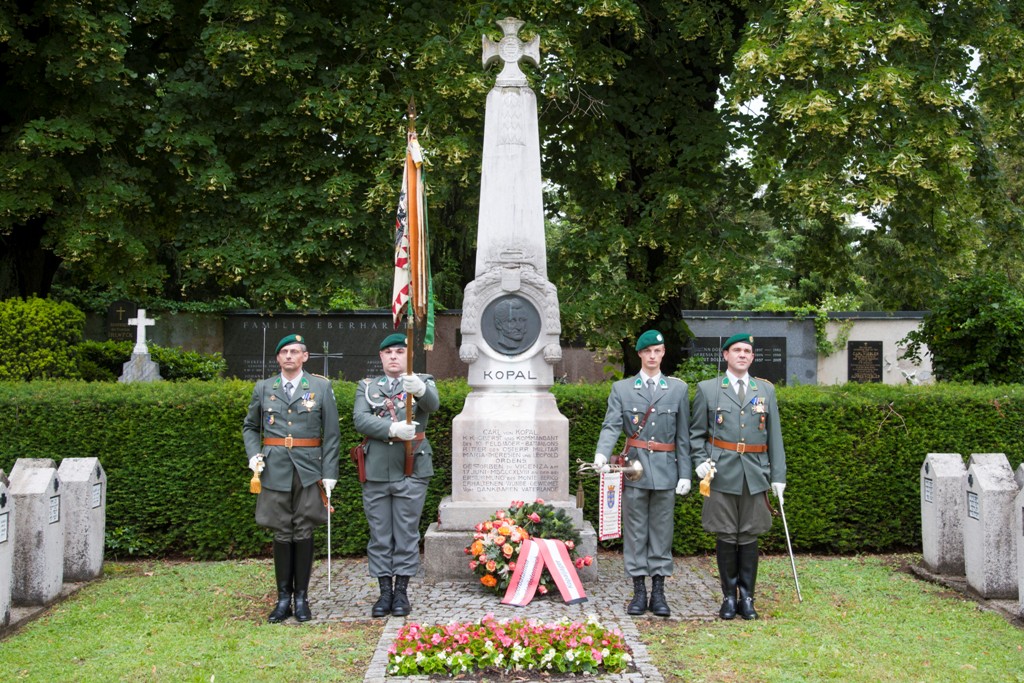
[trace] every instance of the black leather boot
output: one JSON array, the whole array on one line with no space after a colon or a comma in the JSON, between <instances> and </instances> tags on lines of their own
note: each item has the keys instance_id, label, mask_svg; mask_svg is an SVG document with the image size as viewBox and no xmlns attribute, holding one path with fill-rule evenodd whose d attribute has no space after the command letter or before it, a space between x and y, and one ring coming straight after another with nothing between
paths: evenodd
<instances>
[{"instance_id":1,"label":"black leather boot","mask_svg":"<svg viewBox=\"0 0 1024 683\"><path fill-rule=\"evenodd\" d=\"M665 596L664 590L665 576L652 576L652 588L649 605L649 609L655 616L664 617L670 616L670 609Z\"/></svg>"},{"instance_id":2,"label":"black leather boot","mask_svg":"<svg viewBox=\"0 0 1024 683\"><path fill-rule=\"evenodd\" d=\"M395 576L394 595L392 605L391 614L395 616L407 616L411 611L411 605L408 598L407 591L409 576Z\"/></svg>"},{"instance_id":3,"label":"black leather boot","mask_svg":"<svg viewBox=\"0 0 1024 683\"><path fill-rule=\"evenodd\" d=\"M632 576L634 593L633 597L627 607L627 614L636 616L644 614L647 608L648 599L645 582L646 576Z\"/></svg>"},{"instance_id":4,"label":"black leather boot","mask_svg":"<svg viewBox=\"0 0 1024 683\"><path fill-rule=\"evenodd\" d=\"M274 541L273 546L274 564L278 595L278 601L276 606L267 618L270 623L278 623L292 616L293 578L294 568L292 554L292 544Z\"/></svg>"},{"instance_id":5,"label":"black leather boot","mask_svg":"<svg viewBox=\"0 0 1024 683\"><path fill-rule=\"evenodd\" d=\"M303 622L311 620L312 616L308 602L308 589L314 556L314 542L312 537L292 543L295 549L295 584L294 607L296 621Z\"/></svg>"},{"instance_id":6,"label":"black leather boot","mask_svg":"<svg viewBox=\"0 0 1024 683\"><path fill-rule=\"evenodd\" d=\"M385 577L378 577L380 596L372 607L371 616L376 618L388 616L392 612L393 594L392 577L389 576Z\"/></svg>"},{"instance_id":7,"label":"black leather boot","mask_svg":"<svg viewBox=\"0 0 1024 683\"><path fill-rule=\"evenodd\" d=\"M737 599L738 565L737 546L718 539L716 546L716 554L722 590L724 598L719 613L720 619L729 620L735 618L737 611Z\"/></svg>"},{"instance_id":8,"label":"black leather boot","mask_svg":"<svg viewBox=\"0 0 1024 683\"><path fill-rule=\"evenodd\" d=\"M737 611L742 618L746 620L758 619L758 616L754 608L754 592L758 567L759 554L758 549L758 542L738 546L738 582L739 600L737 604Z\"/></svg>"}]
</instances>

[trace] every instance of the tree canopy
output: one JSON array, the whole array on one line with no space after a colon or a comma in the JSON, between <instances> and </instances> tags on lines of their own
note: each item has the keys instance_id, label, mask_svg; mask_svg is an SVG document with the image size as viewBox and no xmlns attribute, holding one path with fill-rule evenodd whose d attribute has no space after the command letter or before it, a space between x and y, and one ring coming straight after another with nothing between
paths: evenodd
<instances>
[{"instance_id":1,"label":"tree canopy","mask_svg":"<svg viewBox=\"0 0 1024 683\"><path fill-rule=\"evenodd\" d=\"M418 128L426 156L435 290L441 306L458 307L473 270L485 97L495 78L481 67L481 34L501 37L495 20L511 14L525 20L522 36L540 35L543 63L526 71L539 98L551 278L559 288L565 333L599 347L612 347L655 325L675 340L688 336L677 311L745 301L813 304L828 294L853 294L868 307L921 308L951 280L982 267L1019 275L1022 224L1019 207L1022 18L1019 3L902 1L758 2L711 0L370 1L164 0L21 0L0 3L0 247L0 296L56 295L86 303L127 296L143 302L306 309L385 306L390 292L392 234L409 100L415 98ZM847 222L855 213L870 219L870 230Z\"/></svg>"}]
</instances>

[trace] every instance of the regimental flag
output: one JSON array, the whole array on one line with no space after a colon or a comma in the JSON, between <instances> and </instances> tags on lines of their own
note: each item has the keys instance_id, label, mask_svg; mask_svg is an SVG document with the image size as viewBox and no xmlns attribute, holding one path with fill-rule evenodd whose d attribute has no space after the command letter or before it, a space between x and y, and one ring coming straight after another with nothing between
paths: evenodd
<instances>
[{"instance_id":1,"label":"regimental flag","mask_svg":"<svg viewBox=\"0 0 1024 683\"><path fill-rule=\"evenodd\" d=\"M392 309L394 327L398 328L405 316L411 313L416 324L424 325L424 349L432 350L434 338L434 315L428 243L428 228L422 160L422 153L415 130L409 130L402 187L397 210L394 246L395 264Z\"/></svg>"}]
</instances>

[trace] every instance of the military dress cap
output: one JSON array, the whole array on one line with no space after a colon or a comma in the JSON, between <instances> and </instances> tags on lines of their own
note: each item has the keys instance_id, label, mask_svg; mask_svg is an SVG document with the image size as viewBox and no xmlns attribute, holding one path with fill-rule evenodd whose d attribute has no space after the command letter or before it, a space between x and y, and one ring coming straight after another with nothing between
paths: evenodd
<instances>
[{"instance_id":1,"label":"military dress cap","mask_svg":"<svg viewBox=\"0 0 1024 683\"><path fill-rule=\"evenodd\" d=\"M301 344L305 345L305 339L302 335L292 334L283 338L278 342L275 353L279 353L283 347L292 344Z\"/></svg>"},{"instance_id":2,"label":"military dress cap","mask_svg":"<svg viewBox=\"0 0 1024 683\"><path fill-rule=\"evenodd\" d=\"M724 351L728 350L731 346L737 343L745 343L751 345L753 348L754 341L754 337L747 333L738 333L728 338L722 345L721 349Z\"/></svg>"},{"instance_id":3,"label":"military dress cap","mask_svg":"<svg viewBox=\"0 0 1024 683\"><path fill-rule=\"evenodd\" d=\"M664 344L664 338L662 334L656 330L648 330L638 337L635 348L637 352L638 352L648 347L660 344Z\"/></svg>"},{"instance_id":4,"label":"military dress cap","mask_svg":"<svg viewBox=\"0 0 1024 683\"><path fill-rule=\"evenodd\" d=\"M399 333L393 333L385 338L381 343L379 349L383 351L388 348L395 346L407 346L407 339L405 334Z\"/></svg>"}]
</instances>

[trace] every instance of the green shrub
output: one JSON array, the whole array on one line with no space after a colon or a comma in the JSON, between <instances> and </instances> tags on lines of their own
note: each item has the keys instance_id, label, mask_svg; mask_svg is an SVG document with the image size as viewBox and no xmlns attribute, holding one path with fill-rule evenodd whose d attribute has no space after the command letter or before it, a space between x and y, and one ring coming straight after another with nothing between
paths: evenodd
<instances>
[{"instance_id":1,"label":"green shrub","mask_svg":"<svg viewBox=\"0 0 1024 683\"><path fill-rule=\"evenodd\" d=\"M174 348L163 347L149 342L148 348L152 360L158 364L161 376L164 380L177 381L191 379L209 380L223 377L227 365L220 353L206 354ZM85 381L116 381L122 373L124 363L131 358L135 342L125 341L84 341L76 347L76 354L78 361L78 375Z\"/></svg>"},{"instance_id":2,"label":"green shrub","mask_svg":"<svg viewBox=\"0 0 1024 683\"><path fill-rule=\"evenodd\" d=\"M73 348L82 338L86 315L71 304L36 298L0 300L0 346L3 350L0 360L0 380L24 381L48 378L77 378L77 368L73 354Z\"/></svg>"},{"instance_id":3,"label":"green shrub","mask_svg":"<svg viewBox=\"0 0 1024 683\"><path fill-rule=\"evenodd\" d=\"M108 550L113 556L183 556L210 559L266 554L271 536L253 522L255 497L248 492L250 475L240 432L253 384L237 380L193 381L126 384L71 381L0 383L0 468L8 473L18 457L99 456L108 478L107 514ZM851 384L831 387L803 386L778 388L788 467L786 511L794 548L806 552L889 551L920 547L919 467L929 452L1004 452L1014 468L1024 458L1024 386L973 386L967 385L897 386ZM611 384L558 385L552 391L569 424L570 494L583 487L586 519L597 525L598 478L577 474L576 460L592 460ZM351 425L355 383L334 382L342 432L340 480L333 495L332 549L339 555L363 555L368 537L359 484L346 452L361 439ZM451 427L470 389L461 381L439 381L442 404L427 430L434 447L435 475L430 483L421 531L435 519L440 500L451 492ZM695 492L677 501L674 551L684 555L713 549L715 539L700 528L701 496ZM761 544L769 551L786 552L782 524L778 519ZM316 534L322 550L327 535Z\"/></svg>"},{"instance_id":4,"label":"green shrub","mask_svg":"<svg viewBox=\"0 0 1024 683\"><path fill-rule=\"evenodd\" d=\"M1024 355L1024 290L1000 273L981 273L970 278L953 283L932 307L919 329L909 333L901 343L907 343L905 357L919 362L924 344L932 358L932 370L939 380L1002 384L1024 382L1024 365L1015 361Z\"/></svg>"}]
</instances>

